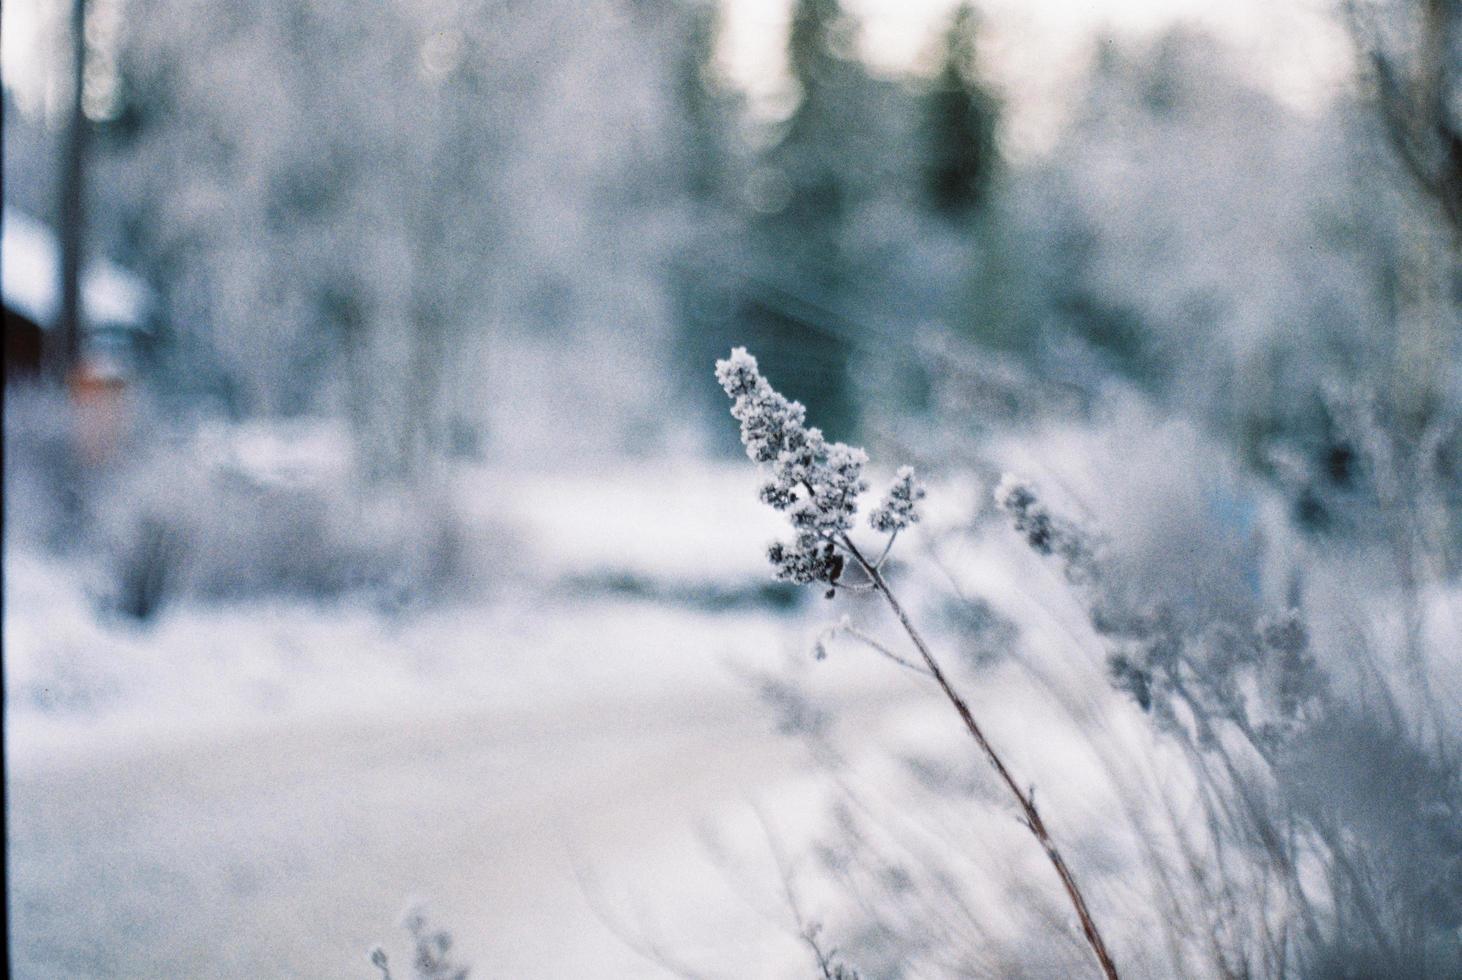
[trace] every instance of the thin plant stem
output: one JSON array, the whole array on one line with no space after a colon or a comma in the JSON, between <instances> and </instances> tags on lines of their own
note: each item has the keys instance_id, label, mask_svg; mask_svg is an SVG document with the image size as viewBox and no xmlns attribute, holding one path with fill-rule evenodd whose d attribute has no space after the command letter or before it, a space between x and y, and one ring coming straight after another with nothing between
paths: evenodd
<instances>
[{"instance_id":1,"label":"thin plant stem","mask_svg":"<svg viewBox=\"0 0 1462 980\"><path fill-rule=\"evenodd\" d=\"M1015 798L1023 813L1023 823L1038 841L1056 872L1080 922L1084 936L1107 980L1118 980L1117 970L1074 877L1051 837L1035 804L1033 792L1023 791L983 732L963 698L956 692L926 643L893 593L875 563L868 562L847 536L843 535L840 542L857 562L890 607L921 656L929 672L959 715L966 728L1000 779Z\"/></svg>"},{"instance_id":2,"label":"thin plant stem","mask_svg":"<svg viewBox=\"0 0 1462 980\"><path fill-rule=\"evenodd\" d=\"M911 671L927 677L932 676L926 668L899 655L873 637L850 625L838 624L821 633L821 637L828 638L838 635L844 635L861 643L892 662Z\"/></svg>"},{"instance_id":3,"label":"thin plant stem","mask_svg":"<svg viewBox=\"0 0 1462 980\"><path fill-rule=\"evenodd\" d=\"M895 542L899 535L899 530L894 530L888 537L888 539L880 555L872 564L874 568L881 569L892 549Z\"/></svg>"}]
</instances>

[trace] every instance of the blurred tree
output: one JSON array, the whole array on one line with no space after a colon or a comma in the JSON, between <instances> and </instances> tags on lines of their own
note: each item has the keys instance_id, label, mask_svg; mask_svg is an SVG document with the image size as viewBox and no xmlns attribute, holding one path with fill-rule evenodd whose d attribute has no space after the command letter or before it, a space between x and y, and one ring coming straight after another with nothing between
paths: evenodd
<instances>
[{"instance_id":1,"label":"blurred tree","mask_svg":"<svg viewBox=\"0 0 1462 980\"><path fill-rule=\"evenodd\" d=\"M1453 574L1462 564L1462 490L1456 483L1456 460L1462 457L1462 392L1454 369L1462 339L1462 4L1454 0L1346 0L1342 7L1362 64L1361 78L1393 164L1376 175L1407 194L1389 196L1392 231L1385 248L1376 250L1388 302L1386 313L1376 324L1390 354L1390 364L1372 363L1361 380L1376 406L1358 414L1367 424L1370 467L1405 578L1417 582L1437 572L1430 562ZM1397 520L1400 513L1417 514L1416 520Z\"/></svg>"},{"instance_id":2,"label":"blurred tree","mask_svg":"<svg viewBox=\"0 0 1462 980\"><path fill-rule=\"evenodd\" d=\"M864 138L859 100L866 73L852 57L857 27L837 0L798 0L793 10L788 45L789 69L801 96L782 134L766 155L766 165L776 169L783 184L772 191L775 199L767 212L792 249L803 275L826 287L835 287L845 270L840 269L841 231L854 196L860 139Z\"/></svg>"},{"instance_id":3,"label":"blurred tree","mask_svg":"<svg viewBox=\"0 0 1462 980\"><path fill-rule=\"evenodd\" d=\"M750 262L740 290L736 331L783 372L776 380L838 434L847 433L857 422L848 376L851 354L860 337L849 310L856 305L850 294L856 272L847 239L849 222L881 171L872 145L879 132L870 111L876 103L872 81L854 56L857 25L836 0L798 0L793 9L788 40L788 65L799 96L796 107L759 160L751 182Z\"/></svg>"},{"instance_id":4,"label":"blurred tree","mask_svg":"<svg viewBox=\"0 0 1462 980\"><path fill-rule=\"evenodd\" d=\"M1044 240L1041 290L1052 302L1051 315L1065 339L1085 349L1095 379L1112 370L1151 391L1180 398L1193 413L1225 427L1243 427L1246 416L1271 413L1288 392L1268 389L1273 354L1290 343L1312 346L1317 357L1296 359L1305 370L1321 372L1322 350L1361 330L1361 321L1379 300L1341 234L1325 234L1322 224L1356 212L1345 192L1320 178L1347 168L1348 127L1342 110L1320 122L1295 116L1242 74L1221 44L1202 34L1177 29L1136 50L1109 46L1092 76L1084 103L1054 154L1026 220Z\"/></svg>"},{"instance_id":5,"label":"blurred tree","mask_svg":"<svg viewBox=\"0 0 1462 980\"><path fill-rule=\"evenodd\" d=\"M697 203L722 203L732 162L735 106L733 99L717 79L716 56L718 7L704 0L688 4L681 31L672 40L676 50L672 63L674 99L683 129L677 140L686 192Z\"/></svg>"},{"instance_id":6,"label":"blurred tree","mask_svg":"<svg viewBox=\"0 0 1462 980\"><path fill-rule=\"evenodd\" d=\"M1453 249L1462 249L1462 113L1457 105L1462 94L1462 5L1454 0L1386 0L1362 5L1349 0L1344 5L1352 34L1367 63L1371 91L1393 148L1415 186L1434 202L1453 235Z\"/></svg>"},{"instance_id":7,"label":"blurred tree","mask_svg":"<svg viewBox=\"0 0 1462 980\"><path fill-rule=\"evenodd\" d=\"M996 98L981 84L976 55L977 14L970 3L963 3L956 9L944 38L944 48L938 75L923 101L926 150L925 189L929 202L936 212L955 220L968 218L988 201L1000 162L997 135L999 108Z\"/></svg>"},{"instance_id":8,"label":"blurred tree","mask_svg":"<svg viewBox=\"0 0 1462 980\"><path fill-rule=\"evenodd\" d=\"M1294 113L1261 86L1215 38L1175 29L1138 48L1105 44L1077 115L1045 162L1010 174L996 203L1012 221L999 230L1016 246L1005 266L1030 281L1008 295L1040 326L1041 343L1016 351L1048 376L1059 369L1093 393L1110 386L1114 375L1159 399L1169 411L1198 420L1283 487L1311 526L1341 533L1379 533L1377 499L1390 511L1429 514L1431 541L1411 553L1441 554L1462 497L1440 481L1460 452L1462 391L1452 370L1461 337L1455 257L1444 209L1408 177L1376 108L1342 94L1313 114ZM977 278L981 317L1005 305L981 277L1008 278L988 261ZM1425 33L1388 33L1402 21L1388 22L1387 48L1400 66ZM1378 473L1376 459L1395 472Z\"/></svg>"},{"instance_id":9,"label":"blurred tree","mask_svg":"<svg viewBox=\"0 0 1462 980\"><path fill-rule=\"evenodd\" d=\"M731 324L738 270L742 262L746 220L742 191L747 179L748 154L739 132L745 105L720 75L716 60L720 33L719 4L693 1L680 31L667 38L667 47L673 51L671 91L675 113L671 152L674 183L688 203L689 224L668 266L678 321L675 383L678 397L720 420L723 407L715 391L706 384L708 366L738 340ZM673 21L657 9L656 23L662 28ZM707 424L710 432L723 433L724 426ZM724 434L719 438L728 450L733 444Z\"/></svg>"},{"instance_id":10,"label":"blurred tree","mask_svg":"<svg viewBox=\"0 0 1462 980\"><path fill-rule=\"evenodd\" d=\"M71 0L71 82L67 126L59 177L60 203L58 208L60 257L59 310L52 341L53 348L48 355L53 376L59 381L66 382L78 367L82 354L82 338L85 327L81 293L81 277L86 251L86 186L89 127L84 111L87 42L86 37L86 0Z\"/></svg>"},{"instance_id":11,"label":"blurred tree","mask_svg":"<svg viewBox=\"0 0 1462 980\"><path fill-rule=\"evenodd\" d=\"M169 386L223 395L238 414L288 415L346 410L366 473L417 480L445 451L483 445L485 431L540 452L561 389L610 406L573 434L607 446L655 422L653 414L608 366L654 383L668 328L663 261L692 222L683 173L701 194L719 179L711 144L678 127L669 90L686 25L706 16L677 0L450 4L386 3L366 18L347 0L262 0L248 10L187 0L136 0L121 37L122 105L107 129L107 193L141 265L159 282L177 337ZM701 108L704 132L716 124L713 94Z\"/></svg>"},{"instance_id":12,"label":"blurred tree","mask_svg":"<svg viewBox=\"0 0 1462 980\"><path fill-rule=\"evenodd\" d=\"M1038 340L1040 312L1023 242L997 195L1002 163L998 135L1000 104L981 79L977 56L978 13L970 3L958 5L943 36L939 72L922 101L923 195L930 211L963 233L968 256L965 286L950 309L949 319L987 348L1005 354L1029 354Z\"/></svg>"}]
</instances>

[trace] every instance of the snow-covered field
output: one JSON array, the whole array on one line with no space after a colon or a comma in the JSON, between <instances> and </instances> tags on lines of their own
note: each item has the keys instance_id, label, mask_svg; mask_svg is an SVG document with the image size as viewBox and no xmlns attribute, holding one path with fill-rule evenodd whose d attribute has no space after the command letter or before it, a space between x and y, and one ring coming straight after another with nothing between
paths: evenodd
<instances>
[{"instance_id":1,"label":"snow-covered field","mask_svg":"<svg viewBox=\"0 0 1462 980\"><path fill-rule=\"evenodd\" d=\"M795 783L802 764L793 745L775 736L749 691L718 675L717 651L731 635L753 650L777 649L778 625L747 616L723 624L590 602L579 608L537 608L526 625L512 613L454 617L459 640L482 658L478 668L432 666L419 658L446 637L446 622L392 629L404 663L383 663L391 645L357 617L340 616L336 632L279 615L255 631L273 649L242 669L231 691L219 691L205 668L159 672L152 727L141 706L126 719L39 721L22 708L10 714L10 880L16 964L22 976L349 976L369 973L362 953L372 941L396 939L395 917L409 896L429 896L433 913L456 932L462 953L491 976L627 976L645 969L594 917L582 877L642 894L641 903L672 918L676 937L721 934L716 870L697 858L695 824ZM210 633L241 647L239 616L200 617L190 632L201 661L219 663ZM347 689L309 706L288 707L291 672L308 689L323 660ZM184 727L168 716L192 710L198 724ZM724 937L765 933L742 924Z\"/></svg>"},{"instance_id":2,"label":"snow-covered field","mask_svg":"<svg viewBox=\"0 0 1462 980\"><path fill-rule=\"evenodd\" d=\"M363 599L173 603L145 627L103 614L80 568L16 547L7 552L5 617L11 917L18 976L368 977L365 950L379 940L405 960L397 915L410 898L428 899L431 918L454 933L460 955L487 978L664 976L656 957L696 976L804 977L811 965L795 919L827 920L832 943L848 922L849 895L820 891L802 861L825 838L833 802L851 802L882 828L894 881L905 866L959 875L979 918L975 935L997 935L1014 948L1059 905L1049 871L972 754L947 707L923 680L844 640L823 663L810 655L819 631L843 614L888 639L890 624L869 601L765 602L764 543L779 534L776 515L756 502L752 467L684 462L560 473L461 471L453 491L466 522L507 535L477 597L389 611ZM926 571L904 585L1017 771L1040 774L1053 825L1085 862L1097 896L1136 862L1124 833L1111 830L1109 762L1135 740L1150 753L1150 735L1101 679L1100 657L1063 583L1010 536L932 560L931 537L916 532L903 546ZM950 593L950 574L1026 626L1022 647L1043 655L977 668L939 628L933 597ZM930 499L929 526L960 523L982 487L955 479ZM1021 960L1023 968L1060 972L1084 956L1069 922L1070 943ZM939 805L909 775L908 760L970 788ZM834 762L784 730L816 728L825 716ZM795 912L780 878L799 869ZM1016 881L1025 896L1015 909L1007 896Z\"/></svg>"},{"instance_id":3,"label":"snow-covered field","mask_svg":"<svg viewBox=\"0 0 1462 980\"><path fill-rule=\"evenodd\" d=\"M806 955L788 929L750 908L701 840L709 828L757 827L759 810L790 826L811 818L816 784L801 746L776 732L774 714L757 696L759 677L803 662L825 610L733 604L724 609L594 588L592 582L632 580L672 596L761 587L761 541L775 530L755 502L747 470L672 469L645 489L629 477L481 479L467 499L515 531L514 582L482 598L396 613L358 602L259 601L233 605L175 604L145 627L100 614L76 567L17 548L7 551L5 621L11 926L17 976L369 976L364 951L375 941L401 945L396 919L407 899L420 896L483 977L655 976L660 968L631 948L641 942L733 975L801 975ZM852 660L820 674L828 695L870 722L918 692L880 663Z\"/></svg>"},{"instance_id":4,"label":"snow-covered field","mask_svg":"<svg viewBox=\"0 0 1462 980\"><path fill-rule=\"evenodd\" d=\"M21 546L7 547L5 570L6 743L11 954L17 977L371 977L365 951L381 941L400 964L409 957L397 916L410 899L422 899L478 977L806 977L812 964L797 923L825 922L828 944L932 956L931 974L1063 976L1089 965L1047 865L931 685L844 638L817 662L814 641L840 615L897 646L887 615L867 598L767 593L763 543L778 534L776 515L757 504L750 466L682 462L549 473L463 469L452 490L465 523L504 541L483 551L485 588L428 604L385 605L364 596L172 602L145 626L103 611L91 570ZM1168 976L1180 951L1151 937L1154 880L1141 846L1192 820L1194 793L1171 747L1104 677L1102 646L1060 573L1007 532L960 533L984 487L954 476L932 490L926 521L901 542L897 584L1015 772L1037 785L1046 818L1080 876L1127 976ZM959 594L988 604L997 654L969 647L978 630L950 626L948 604ZM1215 590L1176 553L1172 587ZM902 946L865 932L878 919L896 922ZM1147 506L1146 521L1202 522ZM1051 485L1082 485L1028 462ZM1159 501L1220 499L1180 489ZM1155 554L1182 539L1152 532ZM1317 591L1362 595L1354 585Z\"/></svg>"}]
</instances>

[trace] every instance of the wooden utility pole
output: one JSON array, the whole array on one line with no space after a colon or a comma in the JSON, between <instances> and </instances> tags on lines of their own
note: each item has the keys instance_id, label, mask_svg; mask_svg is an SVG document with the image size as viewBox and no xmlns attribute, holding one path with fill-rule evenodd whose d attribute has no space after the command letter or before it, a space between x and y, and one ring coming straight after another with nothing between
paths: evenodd
<instances>
[{"instance_id":1,"label":"wooden utility pole","mask_svg":"<svg viewBox=\"0 0 1462 980\"><path fill-rule=\"evenodd\" d=\"M80 361L85 313L83 306L81 284L85 235L85 160L88 129L83 106L86 44L85 31L85 0L72 0L71 37L73 49L71 102L60 170L59 201L60 288L57 320L49 356L51 369L56 380L64 384Z\"/></svg>"}]
</instances>

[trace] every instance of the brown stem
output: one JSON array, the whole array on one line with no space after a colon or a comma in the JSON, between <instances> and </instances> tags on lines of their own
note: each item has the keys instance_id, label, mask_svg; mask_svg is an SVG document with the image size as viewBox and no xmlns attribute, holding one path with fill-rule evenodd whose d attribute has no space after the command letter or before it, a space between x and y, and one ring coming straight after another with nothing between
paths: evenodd
<instances>
[{"instance_id":1,"label":"brown stem","mask_svg":"<svg viewBox=\"0 0 1462 980\"><path fill-rule=\"evenodd\" d=\"M845 535L842 541L889 605L922 657L929 671L959 715L965 726L997 774L1021 807L1025 825L1037 839L1057 873L1081 924L1083 933L1107 980L1118 980L1118 973L1075 879L1055 845L1035 805L1033 795L1023 791L985 736L963 698L955 691L925 642L892 592L877 567L869 563Z\"/></svg>"}]
</instances>

